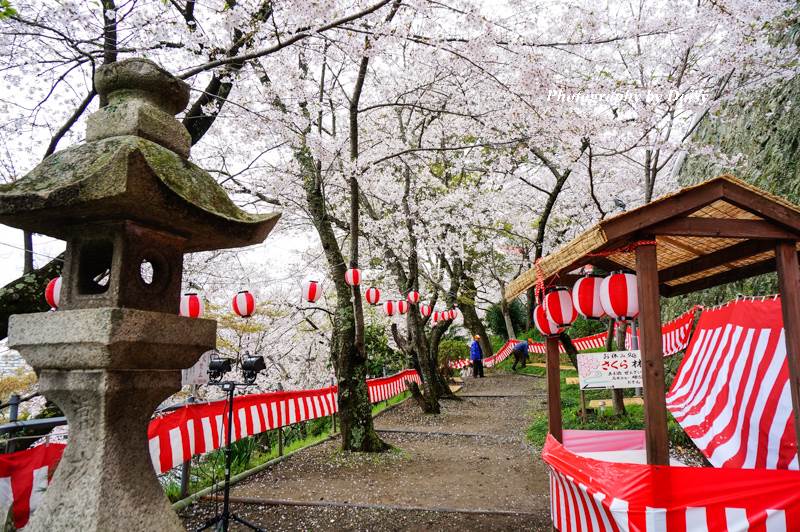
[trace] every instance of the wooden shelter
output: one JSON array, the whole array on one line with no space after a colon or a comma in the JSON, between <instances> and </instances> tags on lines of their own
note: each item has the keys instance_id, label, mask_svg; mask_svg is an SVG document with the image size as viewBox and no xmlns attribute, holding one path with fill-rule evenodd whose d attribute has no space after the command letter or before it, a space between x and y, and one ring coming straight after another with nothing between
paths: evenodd
<instances>
[{"instance_id":1,"label":"wooden shelter","mask_svg":"<svg viewBox=\"0 0 800 532\"><path fill-rule=\"evenodd\" d=\"M669 464L669 457L659 298L684 294L777 270L781 297L796 433L800 439L800 265L797 260L800 237L800 207L728 175L724 175L684 189L645 205L602 221L541 261L507 286L506 297L511 300L541 280L545 286L567 283L573 271L588 263L609 271L625 269L635 271L638 279L639 315L644 396L647 461L651 464ZM547 338L549 432L562 442L558 337Z\"/></svg>"}]
</instances>

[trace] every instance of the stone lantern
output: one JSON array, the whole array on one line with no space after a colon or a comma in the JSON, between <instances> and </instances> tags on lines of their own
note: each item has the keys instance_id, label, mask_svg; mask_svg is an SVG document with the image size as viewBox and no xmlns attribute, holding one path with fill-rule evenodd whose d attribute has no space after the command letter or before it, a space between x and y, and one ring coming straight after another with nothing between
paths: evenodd
<instances>
[{"instance_id":1,"label":"stone lantern","mask_svg":"<svg viewBox=\"0 0 800 532\"><path fill-rule=\"evenodd\" d=\"M155 475L148 448L147 427L153 411L163 400L180 389L181 369L192 366L203 352L215 347L216 321L178 317L183 253L245 246L263 241L277 221L279 214L253 215L238 209L211 176L188 160L191 135L175 117L188 103L190 87L147 59L129 59L101 67L95 75L95 88L107 104L88 118L86 142L51 155L26 176L8 185L0 185L0 223L67 240L60 309L55 312L11 316L8 342L38 371L40 390L66 413L70 429L70 441L44 499L27 528L34 531L183 530L179 519L172 510Z\"/></svg>"}]
</instances>

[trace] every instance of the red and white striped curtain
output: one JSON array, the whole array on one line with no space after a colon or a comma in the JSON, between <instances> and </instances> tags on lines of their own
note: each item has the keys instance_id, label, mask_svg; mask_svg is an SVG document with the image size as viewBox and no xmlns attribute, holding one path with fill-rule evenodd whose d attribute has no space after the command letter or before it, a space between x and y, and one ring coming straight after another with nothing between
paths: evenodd
<instances>
[{"instance_id":1,"label":"red and white striped curtain","mask_svg":"<svg viewBox=\"0 0 800 532\"><path fill-rule=\"evenodd\" d=\"M45 490L66 446L62 444L45 444L14 453L0 455L0 516L4 520L11 508L14 527L20 529L27 525L30 516L39 505Z\"/></svg>"}]
</instances>

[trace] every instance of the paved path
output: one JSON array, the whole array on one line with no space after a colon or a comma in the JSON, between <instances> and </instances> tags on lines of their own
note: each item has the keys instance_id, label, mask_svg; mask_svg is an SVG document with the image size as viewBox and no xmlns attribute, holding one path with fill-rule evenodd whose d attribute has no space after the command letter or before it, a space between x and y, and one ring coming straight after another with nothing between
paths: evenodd
<instances>
[{"instance_id":1,"label":"paved path","mask_svg":"<svg viewBox=\"0 0 800 532\"><path fill-rule=\"evenodd\" d=\"M468 379L461 393L465 398L462 402L442 401L443 413L438 416L424 416L413 402L408 401L376 419L376 426L383 438L398 450L381 455L343 454L334 441L305 450L234 487L231 495L247 502L235 505L235 512L268 530L454 530L549 530L548 479L542 462L526 443L525 434L532 411L544 408L543 381L529 377L503 374L487 374L486 379ZM186 525L190 530L214 508L207 502L190 507L185 513Z\"/></svg>"}]
</instances>

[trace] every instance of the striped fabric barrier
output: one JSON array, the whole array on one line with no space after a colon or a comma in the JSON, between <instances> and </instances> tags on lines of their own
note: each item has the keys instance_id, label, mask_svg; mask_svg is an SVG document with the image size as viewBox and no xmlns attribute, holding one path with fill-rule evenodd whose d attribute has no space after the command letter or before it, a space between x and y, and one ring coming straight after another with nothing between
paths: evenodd
<instances>
[{"instance_id":1,"label":"striped fabric barrier","mask_svg":"<svg viewBox=\"0 0 800 532\"><path fill-rule=\"evenodd\" d=\"M714 466L722 468L737 468L798 469L798 452L792 416L792 404L780 298L761 301L738 301L702 313L687 352L667 395L667 407L696 445Z\"/></svg>"},{"instance_id":2,"label":"striped fabric barrier","mask_svg":"<svg viewBox=\"0 0 800 532\"><path fill-rule=\"evenodd\" d=\"M800 530L800 474L794 471L725 469L639 465L596 460L575 454L548 435L542 457L550 469L551 518L556 529L562 532L702 532L759 530L769 532L782 532Z\"/></svg>"},{"instance_id":3,"label":"striped fabric barrier","mask_svg":"<svg viewBox=\"0 0 800 532\"><path fill-rule=\"evenodd\" d=\"M461 369L468 366L472 365L471 359L459 359L457 360L452 360L448 362L448 367L455 369Z\"/></svg>"},{"instance_id":4,"label":"striped fabric barrier","mask_svg":"<svg viewBox=\"0 0 800 532\"><path fill-rule=\"evenodd\" d=\"M513 339L508 341L499 349L497 353L491 356L484 359L483 362L484 367L492 367L500 363L508 357L512 353L513 347L518 341Z\"/></svg>"},{"instance_id":5,"label":"striped fabric barrier","mask_svg":"<svg viewBox=\"0 0 800 532\"><path fill-rule=\"evenodd\" d=\"M40 504L43 494L62 455L66 445L62 444L44 444L14 453L0 455L0 515L4 519L11 508L13 521L15 529L20 529L27 525L30 516Z\"/></svg>"},{"instance_id":6,"label":"striped fabric barrier","mask_svg":"<svg viewBox=\"0 0 800 532\"><path fill-rule=\"evenodd\" d=\"M148 434L151 458L156 473L163 473L178 466L192 457L218 449L224 445L227 422L227 401L217 401L212 403L189 405L154 419L150 423ZM238 396L234 400L234 421L232 441L304 421L325 417L338 412L337 387L333 386L319 389L276 392ZM402 393L406 388L405 381L422 382L415 370L405 370L392 376L367 380L370 402L378 402Z\"/></svg>"}]
</instances>

